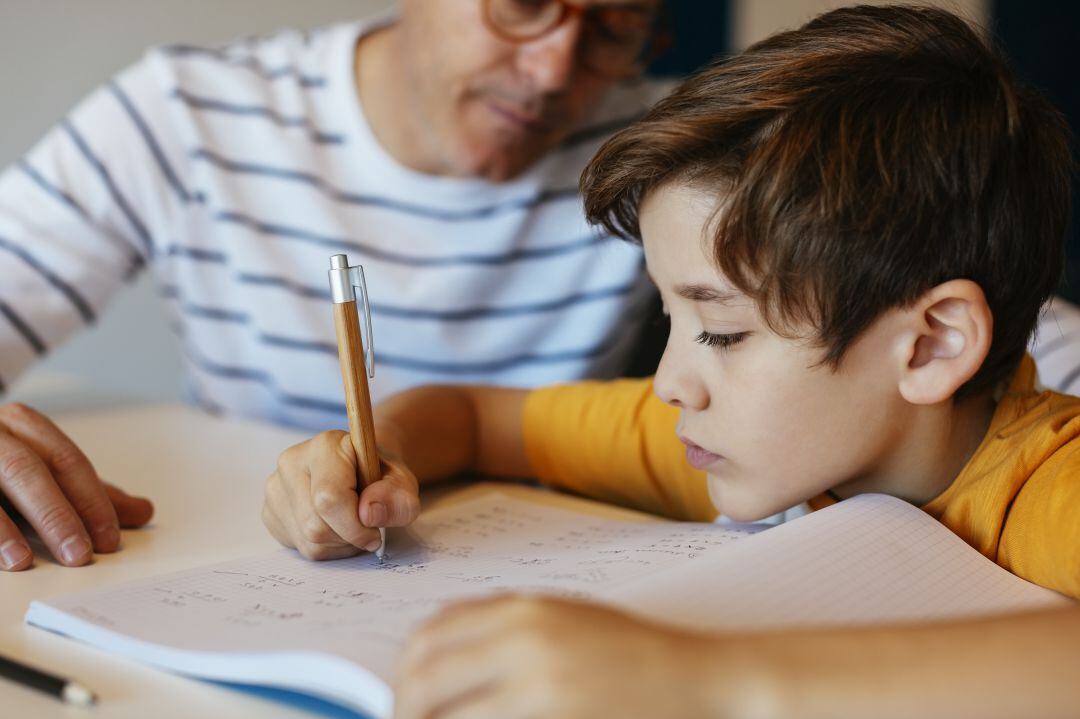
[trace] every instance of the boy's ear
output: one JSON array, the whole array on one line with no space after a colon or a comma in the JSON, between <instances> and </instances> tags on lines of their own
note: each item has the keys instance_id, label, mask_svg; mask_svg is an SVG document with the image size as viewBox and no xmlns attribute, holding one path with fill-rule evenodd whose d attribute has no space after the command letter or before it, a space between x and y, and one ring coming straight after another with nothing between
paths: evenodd
<instances>
[{"instance_id":1,"label":"boy's ear","mask_svg":"<svg viewBox=\"0 0 1080 719\"><path fill-rule=\"evenodd\" d=\"M953 280L929 289L906 311L909 331L904 336L906 364L901 370L899 388L902 396L910 403L923 405L934 404L950 399L960 387L975 375L982 365L990 349L993 329L993 317L981 287L971 280Z\"/></svg>"}]
</instances>

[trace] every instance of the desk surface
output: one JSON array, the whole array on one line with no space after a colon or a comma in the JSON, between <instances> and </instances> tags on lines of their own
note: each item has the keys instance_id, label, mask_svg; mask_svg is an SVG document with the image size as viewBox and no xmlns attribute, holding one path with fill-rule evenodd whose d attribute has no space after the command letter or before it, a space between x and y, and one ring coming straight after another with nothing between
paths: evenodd
<instances>
[{"instance_id":1,"label":"desk surface","mask_svg":"<svg viewBox=\"0 0 1080 719\"><path fill-rule=\"evenodd\" d=\"M0 708L4 717L128 717L255 716L267 718L312 716L296 708L218 686L174 676L25 625L22 618L31 600L266 552L278 546L261 524L263 484L283 449L307 438L305 434L256 423L218 419L184 406L158 406L58 415L56 421L90 457L101 476L131 492L149 496L155 503L155 518L147 529L124 532L122 551L112 555L99 555L91 566L69 569L54 563L41 546L36 547L36 567L23 573L0 573L0 653L77 680L99 694L100 703L91 710L81 710L12 683L0 679ZM530 500L610 517L648 521L648 515L522 487L498 484L498 492L527 494ZM462 500L494 489L490 484L425 495L425 506Z\"/></svg>"},{"instance_id":2,"label":"desk surface","mask_svg":"<svg viewBox=\"0 0 1080 719\"><path fill-rule=\"evenodd\" d=\"M311 716L291 707L213 685L181 678L121 659L23 624L25 610L33 599L263 552L277 546L262 526L260 518L264 482L282 449L306 438L302 434L260 424L217 419L186 407L172 406L116 410L56 417L57 422L83 448L102 476L132 492L148 496L155 502L156 516L148 529L124 532L122 551L112 555L99 555L91 566L67 569L53 562L38 545L35 567L27 572L0 575L0 653L80 681L99 694L100 702L93 710L81 710L0 679L0 714L11 717L148 717L233 716L290 717Z\"/></svg>"}]
</instances>

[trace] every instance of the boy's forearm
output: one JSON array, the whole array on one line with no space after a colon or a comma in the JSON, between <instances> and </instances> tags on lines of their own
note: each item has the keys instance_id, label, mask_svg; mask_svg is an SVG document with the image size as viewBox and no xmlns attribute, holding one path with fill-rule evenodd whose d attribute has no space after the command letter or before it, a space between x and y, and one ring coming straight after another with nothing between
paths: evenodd
<instances>
[{"instance_id":1,"label":"boy's forearm","mask_svg":"<svg viewBox=\"0 0 1080 719\"><path fill-rule=\"evenodd\" d=\"M760 635L718 640L702 671L727 680L712 682L711 706L728 710L737 702L740 716L823 717L976 717L980 719L1066 716L1080 706L1080 684L1075 677L1075 668L1080 662L1080 607L980 620L902 627Z\"/></svg>"},{"instance_id":2,"label":"boy's forearm","mask_svg":"<svg viewBox=\"0 0 1080 719\"><path fill-rule=\"evenodd\" d=\"M522 438L522 415L528 390L463 385L418 387L392 396L378 405L374 411L377 441L387 449L398 454L421 483L430 483L469 472L499 477L522 477L528 475L529 469Z\"/></svg>"}]
</instances>

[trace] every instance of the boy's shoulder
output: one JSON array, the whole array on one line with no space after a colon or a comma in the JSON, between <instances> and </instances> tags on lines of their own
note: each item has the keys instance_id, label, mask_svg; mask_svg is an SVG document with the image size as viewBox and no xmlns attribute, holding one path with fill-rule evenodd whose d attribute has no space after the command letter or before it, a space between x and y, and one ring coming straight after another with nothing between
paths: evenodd
<instances>
[{"instance_id":1,"label":"boy's shoulder","mask_svg":"<svg viewBox=\"0 0 1080 719\"><path fill-rule=\"evenodd\" d=\"M989 558L1026 579L1080 597L1080 447L1080 398L1037 388L1034 363L1026 356L997 406L987 434L971 459L947 490L923 508Z\"/></svg>"}]
</instances>

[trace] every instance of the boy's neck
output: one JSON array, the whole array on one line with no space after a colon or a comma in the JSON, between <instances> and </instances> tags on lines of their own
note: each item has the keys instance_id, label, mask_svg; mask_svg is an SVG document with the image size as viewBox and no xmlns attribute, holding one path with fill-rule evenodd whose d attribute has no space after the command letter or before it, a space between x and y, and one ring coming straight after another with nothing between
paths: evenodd
<instances>
[{"instance_id":1,"label":"boy's neck","mask_svg":"<svg viewBox=\"0 0 1080 719\"><path fill-rule=\"evenodd\" d=\"M924 505L946 490L966 466L981 444L989 429L996 406L992 393L988 392L949 404L915 408L907 419L908 429L901 433L897 446L871 474L851 480L833 488L832 493L841 498L872 492L893 495L918 506Z\"/></svg>"}]
</instances>

